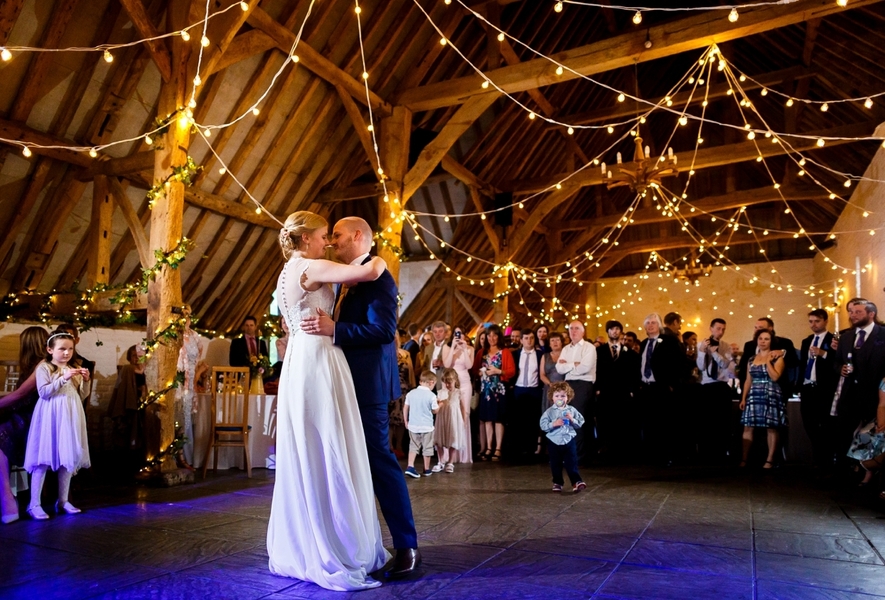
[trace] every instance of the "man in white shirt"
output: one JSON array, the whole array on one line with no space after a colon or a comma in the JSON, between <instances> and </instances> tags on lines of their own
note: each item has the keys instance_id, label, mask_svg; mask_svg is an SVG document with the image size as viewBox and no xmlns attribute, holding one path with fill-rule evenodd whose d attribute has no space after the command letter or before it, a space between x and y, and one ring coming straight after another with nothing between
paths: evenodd
<instances>
[{"instance_id":1,"label":"man in white shirt","mask_svg":"<svg viewBox=\"0 0 885 600\"><path fill-rule=\"evenodd\" d=\"M546 408L542 400L543 388L539 371L543 351L536 348L535 334L530 328L520 330L520 347L512 352L517 374L514 379L514 408L511 414L511 428L512 435L508 434L516 458L534 456L538 438L540 416Z\"/></svg>"},{"instance_id":2,"label":"man in white shirt","mask_svg":"<svg viewBox=\"0 0 885 600\"><path fill-rule=\"evenodd\" d=\"M720 318L714 318L710 325L710 336L698 342L696 364L701 376L701 385L699 389L696 407L692 412L697 420L697 426L692 428L698 437L699 457L702 461L715 463L727 460L730 443L730 419L732 407L732 389L727 382L735 377L736 364L729 344L722 340L726 330L726 321Z\"/></svg>"},{"instance_id":3,"label":"man in white shirt","mask_svg":"<svg viewBox=\"0 0 885 600\"><path fill-rule=\"evenodd\" d=\"M591 343L584 340L584 326L581 321L575 320L569 324L569 333L570 343L562 349L556 368L558 373L565 375L565 379L574 390L575 395L570 404L586 418L587 423L577 431L576 443L579 464L586 465L590 454L590 444L585 442L588 438L593 441L596 428L591 426L594 419L593 402L594 392L593 388L596 378L596 366L597 356L596 347Z\"/></svg>"},{"instance_id":4,"label":"man in white shirt","mask_svg":"<svg viewBox=\"0 0 885 600\"><path fill-rule=\"evenodd\" d=\"M438 321L432 324L431 331L434 343L425 347L425 365L437 375L437 380L436 389L439 390L442 386L442 373L445 369L444 362L448 357L451 352L451 347L446 344L446 323L442 321Z\"/></svg>"}]
</instances>

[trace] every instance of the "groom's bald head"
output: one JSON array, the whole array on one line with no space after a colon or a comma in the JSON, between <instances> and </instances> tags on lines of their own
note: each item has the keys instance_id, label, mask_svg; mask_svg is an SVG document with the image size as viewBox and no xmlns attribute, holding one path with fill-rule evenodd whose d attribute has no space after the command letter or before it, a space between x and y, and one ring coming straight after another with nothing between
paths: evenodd
<instances>
[{"instance_id":1,"label":"groom's bald head","mask_svg":"<svg viewBox=\"0 0 885 600\"><path fill-rule=\"evenodd\" d=\"M362 254L368 253L372 247L373 234L371 228L364 219L357 217L345 217L335 224L332 235L332 245L339 260L345 263L349 263Z\"/></svg>"}]
</instances>

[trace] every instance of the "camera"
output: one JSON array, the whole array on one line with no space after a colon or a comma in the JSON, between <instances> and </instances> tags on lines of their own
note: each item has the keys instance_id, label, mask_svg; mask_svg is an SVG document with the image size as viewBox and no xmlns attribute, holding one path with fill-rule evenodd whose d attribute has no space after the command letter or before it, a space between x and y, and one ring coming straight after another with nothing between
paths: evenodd
<instances>
[{"instance_id":1,"label":"camera","mask_svg":"<svg viewBox=\"0 0 885 600\"><path fill-rule=\"evenodd\" d=\"M462 335L461 331L455 331L454 336L456 339L460 339L462 336Z\"/></svg>"}]
</instances>

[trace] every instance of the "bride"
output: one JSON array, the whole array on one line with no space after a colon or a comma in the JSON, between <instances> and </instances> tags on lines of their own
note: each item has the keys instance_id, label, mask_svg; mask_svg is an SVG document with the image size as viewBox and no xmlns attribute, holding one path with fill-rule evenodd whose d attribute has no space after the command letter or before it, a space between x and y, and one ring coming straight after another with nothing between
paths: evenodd
<instances>
[{"instance_id":1,"label":"bride","mask_svg":"<svg viewBox=\"0 0 885 600\"><path fill-rule=\"evenodd\" d=\"M277 296L280 310L290 329L290 339L279 382L276 475L267 538L270 572L307 581L331 590L348 591L381 586L367 574L383 567L390 555L383 547L365 441L351 373L343 354L330 337L306 335L300 328L302 318L317 314L318 308L332 315L335 296L330 283L354 284L377 279L387 266L378 256L364 265L344 265L323 259L328 227L325 218L307 211L291 213L280 233L279 243L287 261L278 279Z\"/></svg>"}]
</instances>

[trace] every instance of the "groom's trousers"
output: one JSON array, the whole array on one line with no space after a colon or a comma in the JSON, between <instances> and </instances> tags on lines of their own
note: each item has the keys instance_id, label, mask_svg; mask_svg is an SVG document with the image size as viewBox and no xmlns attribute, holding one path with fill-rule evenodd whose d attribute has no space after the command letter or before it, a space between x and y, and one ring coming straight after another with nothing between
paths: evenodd
<instances>
[{"instance_id":1,"label":"groom's trousers","mask_svg":"<svg viewBox=\"0 0 885 600\"><path fill-rule=\"evenodd\" d=\"M367 405L361 404L359 408L367 445L369 462L375 494L377 498L384 518L390 531L395 549L418 548L417 537L410 499L402 469L390 448L389 435L389 419L388 404Z\"/></svg>"}]
</instances>

